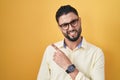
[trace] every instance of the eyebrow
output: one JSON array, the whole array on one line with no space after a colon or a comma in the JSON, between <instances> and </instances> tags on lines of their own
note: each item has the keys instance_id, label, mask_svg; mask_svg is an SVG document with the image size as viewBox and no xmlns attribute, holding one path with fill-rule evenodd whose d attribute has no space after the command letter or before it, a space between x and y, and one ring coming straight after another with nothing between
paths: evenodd
<instances>
[{"instance_id":1,"label":"eyebrow","mask_svg":"<svg viewBox=\"0 0 120 80\"><path fill-rule=\"evenodd\" d=\"M73 21L62 23L64 24L60 24L63 25L70 24L72 22L76 20L78 20L78 18L76 19L71 20Z\"/></svg>"}]
</instances>

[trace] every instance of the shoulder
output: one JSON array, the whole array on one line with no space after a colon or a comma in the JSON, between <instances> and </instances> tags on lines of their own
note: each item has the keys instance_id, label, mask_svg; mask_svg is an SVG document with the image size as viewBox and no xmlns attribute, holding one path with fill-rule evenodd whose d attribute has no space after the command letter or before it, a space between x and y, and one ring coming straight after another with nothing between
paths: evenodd
<instances>
[{"instance_id":1,"label":"shoulder","mask_svg":"<svg viewBox=\"0 0 120 80\"><path fill-rule=\"evenodd\" d=\"M46 59L50 59L51 58L52 60L52 56L53 56L55 51L56 51L52 46L52 44L49 44L46 48L44 52L44 55L48 58ZM53 43L55 45L58 47L61 45L62 41L57 42Z\"/></svg>"},{"instance_id":2,"label":"shoulder","mask_svg":"<svg viewBox=\"0 0 120 80\"><path fill-rule=\"evenodd\" d=\"M102 49L98 46L96 46L96 45L86 41L87 40L83 39L83 45L85 46L85 50L90 52L94 54L103 55L103 53Z\"/></svg>"},{"instance_id":3,"label":"shoulder","mask_svg":"<svg viewBox=\"0 0 120 80\"><path fill-rule=\"evenodd\" d=\"M102 49L98 46L97 46L94 44L87 42L87 48L94 49L94 50L98 50L102 51Z\"/></svg>"}]
</instances>

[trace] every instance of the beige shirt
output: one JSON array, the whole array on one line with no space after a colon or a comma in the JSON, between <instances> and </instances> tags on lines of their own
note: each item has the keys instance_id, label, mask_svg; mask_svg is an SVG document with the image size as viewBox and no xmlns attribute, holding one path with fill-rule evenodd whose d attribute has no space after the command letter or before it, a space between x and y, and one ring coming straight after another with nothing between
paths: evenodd
<instances>
[{"instance_id":1,"label":"beige shirt","mask_svg":"<svg viewBox=\"0 0 120 80\"><path fill-rule=\"evenodd\" d=\"M66 54L71 61L76 67L79 71L78 75L76 76L75 80L104 80L104 55L101 49L89 43L83 38L81 45L82 46L77 47L73 50L71 50L66 46L65 48L64 43L64 41L62 41L55 43L56 46ZM55 50L52 46L48 46L46 50L45 51L43 59L41 65L40 70L38 74L37 80L72 80L72 79L68 73L67 73L59 66L53 61L53 57Z\"/></svg>"}]
</instances>

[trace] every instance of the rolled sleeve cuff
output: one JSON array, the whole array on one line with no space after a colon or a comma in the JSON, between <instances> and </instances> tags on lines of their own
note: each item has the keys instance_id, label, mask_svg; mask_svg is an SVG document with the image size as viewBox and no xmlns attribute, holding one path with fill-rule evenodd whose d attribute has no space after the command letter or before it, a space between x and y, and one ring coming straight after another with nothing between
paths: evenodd
<instances>
[{"instance_id":1,"label":"rolled sleeve cuff","mask_svg":"<svg viewBox=\"0 0 120 80\"><path fill-rule=\"evenodd\" d=\"M76 77L75 80L91 80L86 77L86 75L85 77L83 73L79 72Z\"/></svg>"}]
</instances>

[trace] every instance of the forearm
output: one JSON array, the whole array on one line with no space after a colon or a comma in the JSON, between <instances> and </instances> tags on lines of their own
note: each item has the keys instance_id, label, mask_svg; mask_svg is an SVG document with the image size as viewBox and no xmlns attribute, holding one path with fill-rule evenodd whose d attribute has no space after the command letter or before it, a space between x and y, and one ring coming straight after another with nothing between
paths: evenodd
<instances>
[{"instance_id":1,"label":"forearm","mask_svg":"<svg viewBox=\"0 0 120 80\"><path fill-rule=\"evenodd\" d=\"M71 76L72 80L75 80L76 77L79 72L78 69L75 69L74 72L68 74Z\"/></svg>"},{"instance_id":2,"label":"forearm","mask_svg":"<svg viewBox=\"0 0 120 80\"><path fill-rule=\"evenodd\" d=\"M92 80L90 78L86 76L77 69L76 69L71 73L69 73L69 74L72 79L73 80Z\"/></svg>"}]
</instances>

